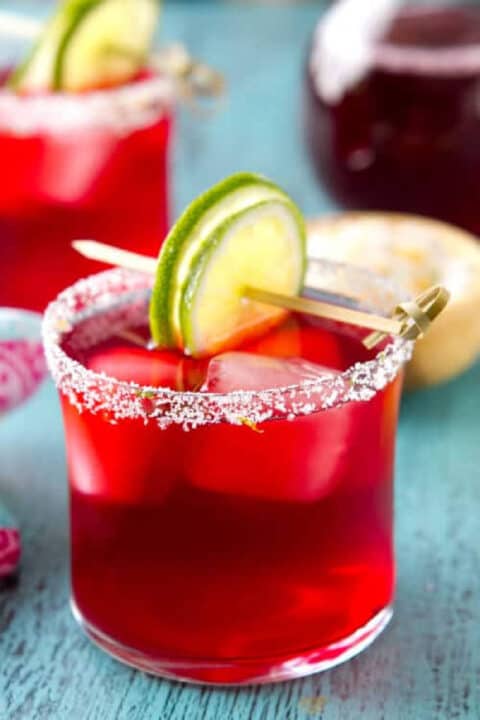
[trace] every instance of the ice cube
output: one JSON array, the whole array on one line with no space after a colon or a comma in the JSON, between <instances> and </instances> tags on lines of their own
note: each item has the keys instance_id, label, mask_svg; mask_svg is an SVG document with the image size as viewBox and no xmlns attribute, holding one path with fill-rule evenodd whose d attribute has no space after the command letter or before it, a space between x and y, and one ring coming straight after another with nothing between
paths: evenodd
<instances>
[{"instance_id":1,"label":"ice cube","mask_svg":"<svg viewBox=\"0 0 480 720\"><path fill-rule=\"evenodd\" d=\"M299 358L282 359L240 352L228 352L215 357L210 361L205 380L201 388L201 392L223 393L241 390L263 390L291 386L306 381L313 381L339 374L339 371Z\"/></svg>"},{"instance_id":2,"label":"ice cube","mask_svg":"<svg viewBox=\"0 0 480 720\"><path fill-rule=\"evenodd\" d=\"M351 414L349 405L295 417L266 421L254 428L245 423L237 425L226 423L199 428L190 434L186 473L188 481L197 488L212 492L277 502L316 502L328 496L346 476L351 428ZM338 376L338 371L300 359L281 359L240 352L229 352L213 358L210 362L202 391L223 393L238 390L264 390L295 385L303 381L309 381Z\"/></svg>"}]
</instances>

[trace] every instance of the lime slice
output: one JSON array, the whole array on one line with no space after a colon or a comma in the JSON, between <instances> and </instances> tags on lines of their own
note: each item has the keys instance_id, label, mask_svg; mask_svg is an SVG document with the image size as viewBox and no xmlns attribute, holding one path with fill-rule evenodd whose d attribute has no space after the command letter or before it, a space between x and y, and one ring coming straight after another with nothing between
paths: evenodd
<instances>
[{"instance_id":1,"label":"lime slice","mask_svg":"<svg viewBox=\"0 0 480 720\"><path fill-rule=\"evenodd\" d=\"M75 92L101 85L119 84L131 78L146 62L159 16L160 3L156 0L84 0L85 10L82 15L66 34L59 48L55 70L55 87Z\"/></svg>"},{"instance_id":2,"label":"lime slice","mask_svg":"<svg viewBox=\"0 0 480 720\"><path fill-rule=\"evenodd\" d=\"M65 10L56 14L46 25L39 39L26 57L9 77L8 82L9 87L19 92L31 93L54 90L54 70L58 49L70 21L70 13Z\"/></svg>"},{"instance_id":3,"label":"lime slice","mask_svg":"<svg viewBox=\"0 0 480 720\"><path fill-rule=\"evenodd\" d=\"M25 62L12 77L10 83L16 90L27 92L51 90L62 90L77 92L98 87L120 84L132 78L145 63L153 38L160 10L160 0L66 0L47 25L35 48Z\"/></svg>"},{"instance_id":4,"label":"lime slice","mask_svg":"<svg viewBox=\"0 0 480 720\"><path fill-rule=\"evenodd\" d=\"M160 346L182 347L182 341L180 325L180 308L183 291L189 276L192 262L215 228L234 214L261 201L276 197L287 197L278 187L261 176L251 173L239 173L225 179L202 194L189 205L172 228L163 245L159 256L156 280L153 292L150 314L150 322L153 340Z\"/></svg>"},{"instance_id":5,"label":"lime slice","mask_svg":"<svg viewBox=\"0 0 480 720\"><path fill-rule=\"evenodd\" d=\"M305 270L305 234L302 216L290 198L278 187L264 178L254 174L241 173L226 179L202 195L188 207L171 231L161 250L150 310L152 336L157 345L178 347L195 356L207 355L231 347L279 322L286 315L283 310L244 299L243 292L246 285L288 294L296 294L302 286Z\"/></svg>"}]
</instances>

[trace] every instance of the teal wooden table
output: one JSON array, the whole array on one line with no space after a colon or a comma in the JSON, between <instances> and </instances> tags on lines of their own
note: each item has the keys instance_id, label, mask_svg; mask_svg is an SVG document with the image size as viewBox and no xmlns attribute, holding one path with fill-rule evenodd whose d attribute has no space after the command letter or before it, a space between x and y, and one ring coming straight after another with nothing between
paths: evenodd
<instances>
[{"instance_id":1,"label":"teal wooden table","mask_svg":"<svg viewBox=\"0 0 480 720\"><path fill-rule=\"evenodd\" d=\"M65 465L61 422L54 388L47 383L29 404L3 419L0 428L0 492L22 524L25 549L20 583L0 593L0 720L330 720L477 720L480 716L480 371L479 365L461 378L443 387L404 398L399 432L396 487L396 531L398 558L398 589L395 618L383 636L360 657L331 671L304 680L254 688L230 689L201 688L153 679L122 666L93 647L77 628L68 608L68 549ZM164 37L184 41L194 52L222 68L229 78L232 92L223 112L206 123L185 115L181 118L175 163L177 208L219 177L242 168L266 172L285 186L308 213L324 212L330 205L315 183L303 151L299 113L299 84L304 48L319 7L311 4L275 8L193 1L167 5Z\"/></svg>"}]
</instances>

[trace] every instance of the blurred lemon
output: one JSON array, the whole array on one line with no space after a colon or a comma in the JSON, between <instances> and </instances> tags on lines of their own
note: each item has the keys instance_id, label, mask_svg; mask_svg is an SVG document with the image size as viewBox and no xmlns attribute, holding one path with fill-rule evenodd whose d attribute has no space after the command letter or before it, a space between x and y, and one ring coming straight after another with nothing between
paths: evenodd
<instances>
[{"instance_id":1,"label":"blurred lemon","mask_svg":"<svg viewBox=\"0 0 480 720\"><path fill-rule=\"evenodd\" d=\"M406 387L413 388L444 382L465 370L476 360L480 352L480 243L471 235L457 228L437 221L415 216L383 213L356 212L309 220L307 224L308 256L346 262L365 267L392 280L409 294L415 296L434 283L444 285L451 293L450 304L432 326L425 338L417 342L413 358L407 369Z\"/></svg>"}]
</instances>

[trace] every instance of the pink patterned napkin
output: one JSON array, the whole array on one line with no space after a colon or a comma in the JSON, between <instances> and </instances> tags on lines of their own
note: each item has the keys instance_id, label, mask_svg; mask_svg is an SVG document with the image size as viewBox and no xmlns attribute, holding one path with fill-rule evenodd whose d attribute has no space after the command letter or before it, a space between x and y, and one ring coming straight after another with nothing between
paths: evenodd
<instances>
[{"instance_id":1,"label":"pink patterned napkin","mask_svg":"<svg viewBox=\"0 0 480 720\"><path fill-rule=\"evenodd\" d=\"M20 534L15 522L12 517L0 503L0 580L15 574L20 560L21 550Z\"/></svg>"},{"instance_id":2,"label":"pink patterned napkin","mask_svg":"<svg viewBox=\"0 0 480 720\"><path fill-rule=\"evenodd\" d=\"M45 362L41 343L36 340L19 339L17 340L0 340L0 414L4 413L26 400L36 389L45 376L46 372Z\"/></svg>"},{"instance_id":3,"label":"pink patterned napkin","mask_svg":"<svg viewBox=\"0 0 480 720\"><path fill-rule=\"evenodd\" d=\"M0 308L0 417L28 399L35 391L46 375L46 366L40 336L40 316L35 313L7 308ZM15 521L0 501L0 581L16 573L21 553L20 533ZM2 428L0 422L0 433Z\"/></svg>"}]
</instances>

